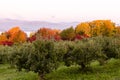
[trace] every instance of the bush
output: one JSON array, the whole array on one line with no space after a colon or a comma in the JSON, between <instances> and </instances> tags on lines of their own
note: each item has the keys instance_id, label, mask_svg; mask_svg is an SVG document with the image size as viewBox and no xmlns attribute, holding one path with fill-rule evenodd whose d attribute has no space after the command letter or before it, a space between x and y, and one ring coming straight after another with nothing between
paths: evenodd
<instances>
[{"instance_id":1,"label":"bush","mask_svg":"<svg viewBox=\"0 0 120 80\"><path fill-rule=\"evenodd\" d=\"M54 42L54 50L58 57L58 61L63 62L64 56L67 52L68 48L67 50L66 42L68 41L61 41L57 42Z\"/></svg>"},{"instance_id":2,"label":"bush","mask_svg":"<svg viewBox=\"0 0 120 80\"><path fill-rule=\"evenodd\" d=\"M75 42L70 41L66 41L65 44L66 48L66 52L63 57L63 60L66 66L69 66L74 64L75 63L74 58L75 60L73 51L75 47Z\"/></svg>"},{"instance_id":3,"label":"bush","mask_svg":"<svg viewBox=\"0 0 120 80\"><path fill-rule=\"evenodd\" d=\"M23 70L21 69L24 68L28 70L29 70L28 64L27 63L29 54L34 52L34 50L35 50L33 45L30 43L25 43L21 45L17 45L13 46L13 50L14 49L9 58L11 66L17 65L16 66L19 71Z\"/></svg>"},{"instance_id":4,"label":"bush","mask_svg":"<svg viewBox=\"0 0 120 80\"><path fill-rule=\"evenodd\" d=\"M35 41L33 44L35 48L35 49L34 53L29 54L28 61L27 63L31 66L28 67L30 67L30 71L31 70L38 73L39 77L42 79L44 79L44 75L51 72L56 69L57 69L59 63L57 55L57 51L56 53L54 43L53 41L43 40L39 40L41 41Z\"/></svg>"},{"instance_id":5,"label":"bush","mask_svg":"<svg viewBox=\"0 0 120 80\"><path fill-rule=\"evenodd\" d=\"M63 51L58 47L57 48L57 44L56 47L53 41L43 40L38 40L36 41L35 41L32 43L27 44L23 44L19 46L15 46L14 48L15 50L11 56L11 59L12 63L16 65L18 70L20 70L18 71L22 70L22 68L26 69L28 71L33 71L37 73L38 73L40 79L44 79L44 75L51 72L52 71L56 69L59 65L60 57L62 58L62 56L59 51L65 52ZM58 52L57 50L58 48Z\"/></svg>"},{"instance_id":6,"label":"bush","mask_svg":"<svg viewBox=\"0 0 120 80\"><path fill-rule=\"evenodd\" d=\"M106 45L106 50L105 51L109 59L112 58L120 58L120 39L116 38L111 38L113 39L109 40L109 42L107 46Z\"/></svg>"},{"instance_id":7,"label":"bush","mask_svg":"<svg viewBox=\"0 0 120 80\"><path fill-rule=\"evenodd\" d=\"M73 51L75 59L76 64L81 65L82 70L83 69L87 67L86 66L90 64L91 61L96 60L105 56L104 55L103 53L102 55L103 51L102 53L102 48L100 44L95 42L94 40L90 39L86 42L82 41L77 42L77 43Z\"/></svg>"},{"instance_id":8,"label":"bush","mask_svg":"<svg viewBox=\"0 0 120 80\"><path fill-rule=\"evenodd\" d=\"M8 63L9 61L9 56L13 50L12 47L6 46L2 46L1 44L0 49L0 63L4 64L2 63Z\"/></svg>"}]
</instances>

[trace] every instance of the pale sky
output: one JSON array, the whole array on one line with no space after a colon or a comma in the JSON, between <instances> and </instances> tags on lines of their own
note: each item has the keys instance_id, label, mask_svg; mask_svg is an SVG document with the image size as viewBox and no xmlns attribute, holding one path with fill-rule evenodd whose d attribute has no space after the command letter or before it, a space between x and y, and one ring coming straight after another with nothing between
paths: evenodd
<instances>
[{"instance_id":1,"label":"pale sky","mask_svg":"<svg viewBox=\"0 0 120 80\"><path fill-rule=\"evenodd\" d=\"M120 23L120 0L0 0L0 18L6 18L22 20L27 20L31 21L34 20L54 22L63 22L82 21L88 21L96 19L110 19L115 22L118 23Z\"/></svg>"}]
</instances>

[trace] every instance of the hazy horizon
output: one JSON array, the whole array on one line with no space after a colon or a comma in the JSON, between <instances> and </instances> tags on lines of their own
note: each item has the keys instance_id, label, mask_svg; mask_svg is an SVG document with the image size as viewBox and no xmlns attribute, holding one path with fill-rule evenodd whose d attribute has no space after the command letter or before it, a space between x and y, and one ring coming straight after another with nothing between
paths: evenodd
<instances>
[{"instance_id":1,"label":"hazy horizon","mask_svg":"<svg viewBox=\"0 0 120 80\"><path fill-rule=\"evenodd\" d=\"M34 21L39 21L56 22L79 22L90 21L98 19L107 19L111 20L116 23L120 23L120 11L119 9L120 5L120 1L118 0L0 0L0 19L4 18L13 19L21 20Z\"/></svg>"}]
</instances>

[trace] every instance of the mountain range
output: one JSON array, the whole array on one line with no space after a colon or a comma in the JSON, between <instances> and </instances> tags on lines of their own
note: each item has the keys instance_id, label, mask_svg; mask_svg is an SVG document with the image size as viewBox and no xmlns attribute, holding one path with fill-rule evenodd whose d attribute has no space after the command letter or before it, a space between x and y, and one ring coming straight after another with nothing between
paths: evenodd
<instances>
[{"instance_id":1,"label":"mountain range","mask_svg":"<svg viewBox=\"0 0 120 80\"><path fill-rule=\"evenodd\" d=\"M29 31L27 32L36 31L41 28L44 27L55 29L61 29L62 30L71 26L75 27L78 23L79 25L79 22L62 22L56 23L44 21L28 21L22 20L8 19L0 19L0 31L6 31L13 27L18 26L24 31Z\"/></svg>"}]
</instances>

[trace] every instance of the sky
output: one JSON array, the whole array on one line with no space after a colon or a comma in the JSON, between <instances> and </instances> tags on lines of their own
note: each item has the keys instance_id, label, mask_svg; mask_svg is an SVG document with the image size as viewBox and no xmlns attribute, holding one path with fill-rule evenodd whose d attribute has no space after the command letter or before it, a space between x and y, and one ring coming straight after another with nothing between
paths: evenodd
<instances>
[{"instance_id":1,"label":"sky","mask_svg":"<svg viewBox=\"0 0 120 80\"><path fill-rule=\"evenodd\" d=\"M109 19L113 21L113 22L120 23L120 0L0 0L0 18L6 18L22 20L37 21L41 21L58 22L73 22L89 21L99 19Z\"/></svg>"}]
</instances>

